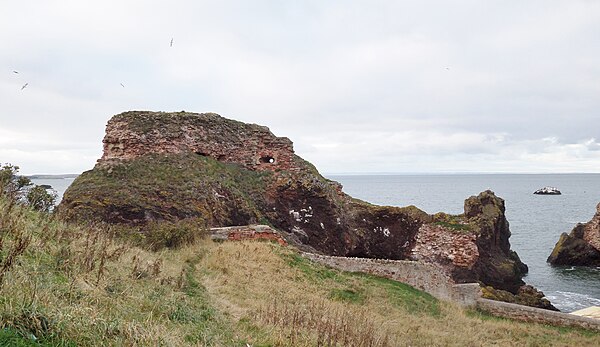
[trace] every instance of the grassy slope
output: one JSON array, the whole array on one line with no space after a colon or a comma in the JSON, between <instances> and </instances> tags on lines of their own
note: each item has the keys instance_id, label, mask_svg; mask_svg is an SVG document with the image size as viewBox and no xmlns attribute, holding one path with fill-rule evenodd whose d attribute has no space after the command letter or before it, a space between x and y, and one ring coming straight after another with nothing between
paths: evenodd
<instances>
[{"instance_id":1,"label":"grassy slope","mask_svg":"<svg viewBox=\"0 0 600 347\"><path fill-rule=\"evenodd\" d=\"M75 226L48 220L40 214L14 207L8 214L6 201L0 200L0 227L5 233L2 256L12 247L12 237L20 232L32 236L32 244L6 276L0 295L0 345L46 346L149 345L179 346L183 345L242 346L246 343L256 346L310 346L336 341L340 345L358 345L370 342L373 346L498 345L546 346L551 345L600 345L600 335L582 330L554 328L493 318L438 301L426 294L403 284L367 275L341 272L317 265L297 256L292 250L273 244L260 242L218 243L201 240L176 250L148 251L109 237L106 229Z\"/></svg>"},{"instance_id":2,"label":"grassy slope","mask_svg":"<svg viewBox=\"0 0 600 347\"><path fill-rule=\"evenodd\" d=\"M155 219L173 220L190 217L199 217L204 219L210 224L236 225L236 220L230 220L231 216L239 215L241 220L260 219L260 211L254 204L264 193L264 178L270 174L243 170L238 165L222 163L210 158L190 153L167 155L153 154L134 160L118 163L110 167L100 167L83 173L76 179L66 192L61 205L70 205L70 209L62 208L66 218L78 217L78 220L90 220L96 218L107 220L123 221L113 214L127 214L137 216L142 219L146 211L151 211ZM112 213L113 217L105 216L99 218L98 213ZM230 210L235 206L235 211Z\"/></svg>"}]
</instances>

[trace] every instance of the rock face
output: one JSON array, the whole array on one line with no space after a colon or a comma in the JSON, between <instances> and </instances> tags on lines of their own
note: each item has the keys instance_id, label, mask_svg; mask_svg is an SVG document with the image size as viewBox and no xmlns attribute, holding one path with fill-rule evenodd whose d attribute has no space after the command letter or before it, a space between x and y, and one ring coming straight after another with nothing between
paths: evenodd
<instances>
[{"instance_id":1,"label":"rock face","mask_svg":"<svg viewBox=\"0 0 600 347\"><path fill-rule=\"evenodd\" d=\"M172 154L193 152L199 155L207 156L224 162L241 164L249 170L284 170L292 171L300 169L293 163L293 144L288 138L274 136L267 127L230 120L224 121L218 114L208 113L200 115L182 112L175 114L140 112L126 112L114 117L109 121L103 143L104 153L98 163L106 163L114 160L133 159L153 153Z\"/></svg>"},{"instance_id":2,"label":"rock face","mask_svg":"<svg viewBox=\"0 0 600 347\"><path fill-rule=\"evenodd\" d=\"M413 206L405 207L376 206L353 198L344 193L340 184L325 178L310 164L294 154L291 140L274 136L266 127L238 122L212 114L141 112L127 112L113 117L108 123L104 140L104 154L93 169L80 175L65 193L58 210L64 218L74 220L93 219L143 228L149 221L200 218L209 228L253 224L268 224L283 232L287 242L297 245L300 249L330 255L372 258L421 260L439 265L457 282L479 282L517 294L527 268L510 249L508 223L504 215L504 201L489 190L465 200L465 214L456 216L442 214L430 215Z\"/></svg>"},{"instance_id":3,"label":"rock face","mask_svg":"<svg viewBox=\"0 0 600 347\"><path fill-rule=\"evenodd\" d=\"M584 224L579 224L572 230L570 234L563 233L560 237L547 261L553 265L595 266L600 266L600 204L598 204L596 213L590 221Z\"/></svg>"}]
</instances>

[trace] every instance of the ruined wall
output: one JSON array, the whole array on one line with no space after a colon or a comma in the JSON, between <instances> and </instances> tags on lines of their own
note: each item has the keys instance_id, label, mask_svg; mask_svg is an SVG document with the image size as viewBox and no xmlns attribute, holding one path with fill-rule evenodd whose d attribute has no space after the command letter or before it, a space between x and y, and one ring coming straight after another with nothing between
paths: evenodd
<instances>
[{"instance_id":1,"label":"ruined wall","mask_svg":"<svg viewBox=\"0 0 600 347\"><path fill-rule=\"evenodd\" d=\"M104 152L98 163L103 164L116 160L133 159L152 153L171 153L194 152L199 155L208 156L223 162L238 163L251 170L285 170L294 171L298 169L294 164L294 152L292 142L287 138L274 136L267 127L230 120L213 113L172 113L135 111L120 114L114 117L108 122L103 143Z\"/></svg>"},{"instance_id":2,"label":"ruined wall","mask_svg":"<svg viewBox=\"0 0 600 347\"><path fill-rule=\"evenodd\" d=\"M232 241L255 240L264 240L276 242L283 246L287 246L287 242L285 240L277 231L266 225L250 225L246 226L238 226L215 228L211 228L209 231L212 240L225 241L225 240Z\"/></svg>"},{"instance_id":3,"label":"ruined wall","mask_svg":"<svg viewBox=\"0 0 600 347\"><path fill-rule=\"evenodd\" d=\"M362 272L376 275L408 284L416 288L424 291L439 299L457 302L457 303L468 306L474 305L477 299L481 295L478 283L456 285L453 280L439 268L432 264L413 261L378 259L358 258L327 256L309 253L302 253L303 256L311 260L330 267L345 271L354 272Z\"/></svg>"}]
</instances>

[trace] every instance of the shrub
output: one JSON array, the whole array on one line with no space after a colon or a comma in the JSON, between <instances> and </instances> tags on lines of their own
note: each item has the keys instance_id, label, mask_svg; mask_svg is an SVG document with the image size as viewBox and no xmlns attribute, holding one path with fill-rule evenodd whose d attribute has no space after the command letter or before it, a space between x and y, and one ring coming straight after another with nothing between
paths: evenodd
<instances>
[{"instance_id":1,"label":"shrub","mask_svg":"<svg viewBox=\"0 0 600 347\"><path fill-rule=\"evenodd\" d=\"M5 164L0 167L0 193L15 202L22 203L31 207L36 210L48 212L54 207L57 198L57 194L53 190L49 190L42 186L34 185L28 177L18 175L19 167L11 164Z\"/></svg>"},{"instance_id":2,"label":"shrub","mask_svg":"<svg viewBox=\"0 0 600 347\"><path fill-rule=\"evenodd\" d=\"M53 191L49 191L46 189L38 185L37 185L28 190L27 194L25 197L27 205L38 211L49 212L54 206L57 198L57 194Z\"/></svg>"},{"instance_id":3,"label":"shrub","mask_svg":"<svg viewBox=\"0 0 600 347\"><path fill-rule=\"evenodd\" d=\"M145 235L145 242L152 250L156 251L165 248L176 248L190 244L196 240L202 234L206 227L204 221L198 218L191 218L177 221L157 221L149 223L143 227L142 231Z\"/></svg>"},{"instance_id":4,"label":"shrub","mask_svg":"<svg viewBox=\"0 0 600 347\"><path fill-rule=\"evenodd\" d=\"M27 177L18 175L19 167L8 163L0 166L0 193L5 195L13 199L20 199L23 195L26 188L32 185L31 181Z\"/></svg>"}]
</instances>

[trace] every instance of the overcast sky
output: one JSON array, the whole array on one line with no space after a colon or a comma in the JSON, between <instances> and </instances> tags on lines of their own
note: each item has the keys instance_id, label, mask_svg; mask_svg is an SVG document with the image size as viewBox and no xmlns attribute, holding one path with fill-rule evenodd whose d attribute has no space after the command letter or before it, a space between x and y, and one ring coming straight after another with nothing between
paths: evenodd
<instances>
[{"instance_id":1,"label":"overcast sky","mask_svg":"<svg viewBox=\"0 0 600 347\"><path fill-rule=\"evenodd\" d=\"M225 117L269 126L276 135L290 137L298 154L326 173L378 172L600 172L600 0L483 1L259 1L112 1L2 0L0 6L0 161L20 165L22 173L78 173L92 168L101 153L105 124L112 115L128 110L215 112Z\"/></svg>"}]
</instances>

